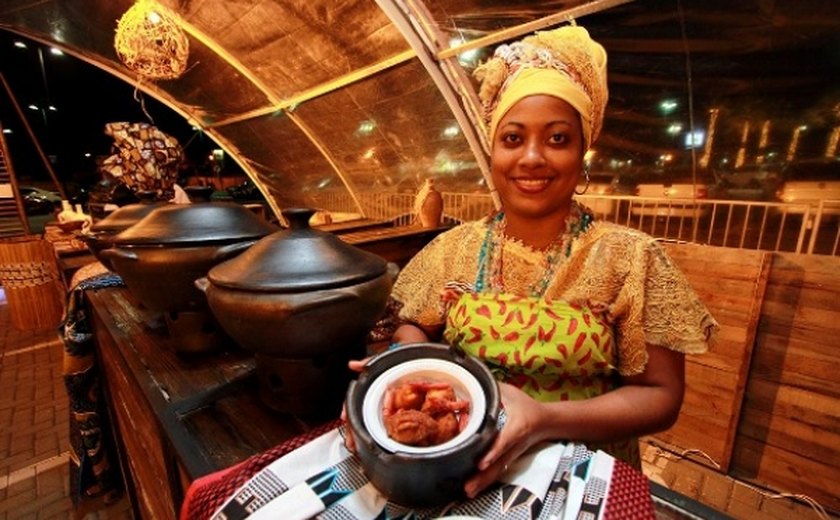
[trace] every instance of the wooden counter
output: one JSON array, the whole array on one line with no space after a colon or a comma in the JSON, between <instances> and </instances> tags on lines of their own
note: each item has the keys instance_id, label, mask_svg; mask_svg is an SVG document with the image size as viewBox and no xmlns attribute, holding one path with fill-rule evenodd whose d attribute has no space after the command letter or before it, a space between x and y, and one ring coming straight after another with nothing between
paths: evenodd
<instances>
[{"instance_id":1,"label":"wooden counter","mask_svg":"<svg viewBox=\"0 0 840 520\"><path fill-rule=\"evenodd\" d=\"M185 493L192 480L235 464L332 419L294 416L269 410L259 399L254 361L250 354L234 346L222 353L197 356L176 355L162 319L139 307L126 288L107 288L85 293L97 347L98 362L128 491L137 517L144 519L177 519ZM703 508L697 502L675 493L664 494L655 490L657 511L673 511L677 505L684 510L689 506ZM705 513L703 518L719 518Z\"/></svg>"},{"instance_id":2,"label":"wooden counter","mask_svg":"<svg viewBox=\"0 0 840 520\"><path fill-rule=\"evenodd\" d=\"M87 292L87 301L92 310L92 319L103 383L115 427L118 447L133 505L141 517L159 519L176 518L187 487L196 478L224 468L270 448L323 422L326 418L293 417L270 410L260 401L252 356L232 345L229 351L218 354L189 357L175 354L163 322L150 312L140 309L125 288L110 288Z\"/></svg>"},{"instance_id":3,"label":"wooden counter","mask_svg":"<svg viewBox=\"0 0 840 520\"><path fill-rule=\"evenodd\" d=\"M433 228L424 228L413 226L409 226L374 228L356 231L338 235L340 239L367 251L378 255L402 267L421 249L439 234L451 228L449 224Z\"/></svg>"},{"instance_id":4,"label":"wooden counter","mask_svg":"<svg viewBox=\"0 0 840 520\"><path fill-rule=\"evenodd\" d=\"M134 507L142 518L165 519L176 518L186 490L194 479L227 467L268 449L333 417L297 417L276 412L264 405L259 397L253 357L230 342L230 348L220 354L188 356L176 354L161 315L142 310L124 287L87 292L103 383L115 427L118 449ZM341 239L382 256L402 266L436 235L449 227L432 229L383 227L342 234Z\"/></svg>"},{"instance_id":5,"label":"wooden counter","mask_svg":"<svg viewBox=\"0 0 840 520\"><path fill-rule=\"evenodd\" d=\"M375 228L389 228L394 227L393 222L386 220L366 218L359 219L312 226L313 228L322 231L333 233L338 235L357 231L368 230Z\"/></svg>"}]
</instances>

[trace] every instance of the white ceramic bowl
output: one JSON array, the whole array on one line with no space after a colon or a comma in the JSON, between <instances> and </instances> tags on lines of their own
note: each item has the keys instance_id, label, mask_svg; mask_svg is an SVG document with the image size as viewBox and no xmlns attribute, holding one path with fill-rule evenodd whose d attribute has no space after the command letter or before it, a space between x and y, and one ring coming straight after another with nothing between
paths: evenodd
<instances>
[{"instance_id":1,"label":"white ceramic bowl","mask_svg":"<svg viewBox=\"0 0 840 520\"><path fill-rule=\"evenodd\" d=\"M417 359L403 363L389 369L375 379L365 394L362 407L362 413L364 424L375 442L384 449L392 453L398 452L428 454L446 450L461 443L475 433L483 422L486 409L486 397L476 377L459 365L443 359ZM427 447L418 447L399 443L388 436L383 419L383 410L386 390L405 382L414 380L421 380L447 383L453 386L457 400L466 400L470 402L469 419L464 429L455 437L444 443Z\"/></svg>"}]
</instances>

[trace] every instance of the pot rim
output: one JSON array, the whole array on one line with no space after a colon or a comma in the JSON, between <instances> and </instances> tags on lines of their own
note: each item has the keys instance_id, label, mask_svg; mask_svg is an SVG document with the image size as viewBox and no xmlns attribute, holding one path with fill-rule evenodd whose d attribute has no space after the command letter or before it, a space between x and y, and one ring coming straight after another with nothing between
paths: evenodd
<instances>
[{"instance_id":1,"label":"pot rim","mask_svg":"<svg viewBox=\"0 0 840 520\"><path fill-rule=\"evenodd\" d=\"M238 244L249 242L255 243L260 237L221 239L214 240L200 239L192 242L162 243L121 243L113 242L113 248L117 249L140 250L172 250L203 247L215 247Z\"/></svg>"},{"instance_id":2,"label":"pot rim","mask_svg":"<svg viewBox=\"0 0 840 520\"><path fill-rule=\"evenodd\" d=\"M91 232L101 232L118 233L130 227L141 220L151 212L159 207L169 204L167 201L141 201L122 206L118 208L105 217L93 223L90 229Z\"/></svg>"},{"instance_id":3,"label":"pot rim","mask_svg":"<svg viewBox=\"0 0 840 520\"><path fill-rule=\"evenodd\" d=\"M488 441L484 431L491 427L493 438L498 433L496 427L501 407L501 400L497 382L488 368L479 360L464 353L459 349L441 343L421 342L405 344L394 350L384 352L376 356L365 366L357 380L351 382L345 402L348 422L358 442L363 444L366 450L379 457L383 456L408 462L442 460L461 451ZM477 379L485 394L485 411L477 430L456 445L429 453L414 453L402 451L393 453L383 448L376 442L364 423L361 402L375 380L393 366L422 357L434 358L448 360L463 367Z\"/></svg>"}]
</instances>

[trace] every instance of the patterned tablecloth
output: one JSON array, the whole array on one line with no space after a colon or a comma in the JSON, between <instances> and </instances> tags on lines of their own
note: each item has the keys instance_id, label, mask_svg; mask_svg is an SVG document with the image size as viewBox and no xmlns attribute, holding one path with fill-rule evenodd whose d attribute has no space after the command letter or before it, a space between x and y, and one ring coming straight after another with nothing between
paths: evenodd
<instances>
[{"instance_id":1,"label":"patterned tablecloth","mask_svg":"<svg viewBox=\"0 0 840 520\"><path fill-rule=\"evenodd\" d=\"M654 512L648 480L644 475L624 463L602 452L593 453L580 444L547 443L526 454L510 467L497 484L474 499L423 510L411 509L390 502L367 481L356 457L343 448L343 424L334 421L252 457L239 464L195 480L187 492L181 511L181 520L283 518L288 520L310 518L359 520L395 518L416 519L451 517L491 519L654 519Z\"/></svg>"}]
</instances>

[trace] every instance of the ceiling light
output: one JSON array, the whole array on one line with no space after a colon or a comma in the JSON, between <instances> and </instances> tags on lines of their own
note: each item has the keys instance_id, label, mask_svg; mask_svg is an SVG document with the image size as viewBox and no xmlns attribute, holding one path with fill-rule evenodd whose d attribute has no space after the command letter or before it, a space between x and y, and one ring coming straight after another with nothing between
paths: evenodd
<instances>
[{"instance_id":1,"label":"ceiling light","mask_svg":"<svg viewBox=\"0 0 840 520\"><path fill-rule=\"evenodd\" d=\"M374 130L376 126L375 122L371 120L362 120L359 125L356 132L360 135L370 135Z\"/></svg>"}]
</instances>

